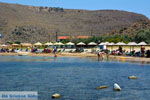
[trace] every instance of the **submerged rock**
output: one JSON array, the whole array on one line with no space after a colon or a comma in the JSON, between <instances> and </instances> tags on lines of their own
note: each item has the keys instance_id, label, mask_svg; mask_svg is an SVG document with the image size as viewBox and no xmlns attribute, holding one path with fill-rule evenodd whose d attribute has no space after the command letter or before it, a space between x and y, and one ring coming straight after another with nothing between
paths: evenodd
<instances>
[{"instance_id":1,"label":"submerged rock","mask_svg":"<svg viewBox=\"0 0 150 100\"><path fill-rule=\"evenodd\" d=\"M138 77L134 76L129 76L128 79L138 79Z\"/></svg>"},{"instance_id":2,"label":"submerged rock","mask_svg":"<svg viewBox=\"0 0 150 100\"><path fill-rule=\"evenodd\" d=\"M52 98L55 99L56 98L57 99L61 97L61 95L57 93L56 93L52 95Z\"/></svg>"},{"instance_id":3,"label":"submerged rock","mask_svg":"<svg viewBox=\"0 0 150 100\"><path fill-rule=\"evenodd\" d=\"M104 89L109 87L107 86L100 86L96 87L96 89Z\"/></svg>"},{"instance_id":4,"label":"submerged rock","mask_svg":"<svg viewBox=\"0 0 150 100\"><path fill-rule=\"evenodd\" d=\"M121 90L120 86L116 83L114 85L114 90L117 91L121 91Z\"/></svg>"}]
</instances>

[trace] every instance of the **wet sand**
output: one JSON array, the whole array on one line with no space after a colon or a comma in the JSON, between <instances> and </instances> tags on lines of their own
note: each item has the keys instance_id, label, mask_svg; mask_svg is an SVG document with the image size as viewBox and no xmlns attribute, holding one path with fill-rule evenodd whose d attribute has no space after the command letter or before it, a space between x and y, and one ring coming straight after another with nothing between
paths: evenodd
<instances>
[{"instance_id":1,"label":"wet sand","mask_svg":"<svg viewBox=\"0 0 150 100\"><path fill-rule=\"evenodd\" d=\"M150 63L150 58L141 57L137 57L123 56L119 56L109 55L109 58L114 60L121 61L137 62L144 63ZM86 57L91 58L98 59L97 55L96 54L88 53L57 53L57 55L56 53L57 57ZM54 54L52 53L29 53L28 56L47 56L54 57ZM17 53L0 53L0 56L16 56L19 54ZM105 55L104 57L106 58Z\"/></svg>"}]
</instances>

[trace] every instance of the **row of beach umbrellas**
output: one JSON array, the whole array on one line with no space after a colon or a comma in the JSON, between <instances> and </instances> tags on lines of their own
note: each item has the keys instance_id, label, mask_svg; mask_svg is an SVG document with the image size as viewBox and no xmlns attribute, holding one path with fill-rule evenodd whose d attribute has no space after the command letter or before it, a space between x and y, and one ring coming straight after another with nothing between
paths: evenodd
<instances>
[{"instance_id":1,"label":"row of beach umbrellas","mask_svg":"<svg viewBox=\"0 0 150 100\"><path fill-rule=\"evenodd\" d=\"M143 45L147 45L147 43L143 42L138 43L134 42L130 42L127 44L123 42L119 42L115 44L116 43L110 42L112 43L107 42L103 42L99 44L98 44L94 42L91 42L87 44L92 46L101 45L113 45L111 46L115 45L119 45L123 46L127 45L132 46ZM65 44L64 44L61 42L51 43L53 42L48 42L44 44L43 44L39 42L33 44L29 43L22 43L19 45L26 46L34 46L32 45L36 46L40 46L45 45L45 46L58 45L75 45L75 44L76 43L69 42ZM80 45L78 46L82 45L82 46L86 45L86 43L80 42L76 44L76 45ZM20 44L12 44L12 46L17 46ZM6 46L8 46L4 44L0 46L4 47Z\"/></svg>"}]
</instances>

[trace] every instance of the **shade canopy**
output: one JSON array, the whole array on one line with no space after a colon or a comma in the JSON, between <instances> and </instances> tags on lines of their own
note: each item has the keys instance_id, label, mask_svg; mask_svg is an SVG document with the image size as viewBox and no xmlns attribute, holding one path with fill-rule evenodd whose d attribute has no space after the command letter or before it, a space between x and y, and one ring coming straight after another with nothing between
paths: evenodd
<instances>
[{"instance_id":1,"label":"shade canopy","mask_svg":"<svg viewBox=\"0 0 150 100\"><path fill-rule=\"evenodd\" d=\"M103 42L98 45L108 45L110 43L108 42Z\"/></svg>"},{"instance_id":2,"label":"shade canopy","mask_svg":"<svg viewBox=\"0 0 150 100\"><path fill-rule=\"evenodd\" d=\"M42 43L38 42L33 45L35 46L42 46Z\"/></svg>"},{"instance_id":3,"label":"shade canopy","mask_svg":"<svg viewBox=\"0 0 150 100\"><path fill-rule=\"evenodd\" d=\"M69 43L66 43L66 45L75 45L75 44L71 42L67 42Z\"/></svg>"},{"instance_id":4,"label":"shade canopy","mask_svg":"<svg viewBox=\"0 0 150 100\"><path fill-rule=\"evenodd\" d=\"M53 44L55 45L64 45L64 44L60 42L56 42L56 43Z\"/></svg>"},{"instance_id":5,"label":"shade canopy","mask_svg":"<svg viewBox=\"0 0 150 100\"><path fill-rule=\"evenodd\" d=\"M86 45L86 44L82 42L78 42L80 43L77 43L77 45Z\"/></svg>"},{"instance_id":6,"label":"shade canopy","mask_svg":"<svg viewBox=\"0 0 150 100\"><path fill-rule=\"evenodd\" d=\"M147 43L143 42L141 42L137 45L147 45Z\"/></svg>"},{"instance_id":7,"label":"shade canopy","mask_svg":"<svg viewBox=\"0 0 150 100\"><path fill-rule=\"evenodd\" d=\"M134 46L132 45L137 45L137 43L135 42L130 42L126 45Z\"/></svg>"},{"instance_id":8,"label":"shade canopy","mask_svg":"<svg viewBox=\"0 0 150 100\"><path fill-rule=\"evenodd\" d=\"M30 43L21 43L22 46L26 46L29 47L33 45Z\"/></svg>"},{"instance_id":9,"label":"shade canopy","mask_svg":"<svg viewBox=\"0 0 150 100\"><path fill-rule=\"evenodd\" d=\"M14 44L16 43L10 45L14 46L19 46L19 44Z\"/></svg>"},{"instance_id":10,"label":"shade canopy","mask_svg":"<svg viewBox=\"0 0 150 100\"><path fill-rule=\"evenodd\" d=\"M127 45L123 42L119 42L117 43L115 44L117 45Z\"/></svg>"},{"instance_id":11,"label":"shade canopy","mask_svg":"<svg viewBox=\"0 0 150 100\"><path fill-rule=\"evenodd\" d=\"M8 46L4 44L2 45L0 46L2 47L6 47Z\"/></svg>"},{"instance_id":12,"label":"shade canopy","mask_svg":"<svg viewBox=\"0 0 150 100\"><path fill-rule=\"evenodd\" d=\"M90 42L90 43L87 44L89 45L96 45L98 44L94 42Z\"/></svg>"},{"instance_id":13,"label":"shade canopy","mask_svg":"<svg viewBox=\"0 0 150 100\"><path fill-rule=\"evenodd\" d=\"M115 45L115 43L111 42L111 43L106 44L108 45Z\"/></svg>"},{"instance_id":14,"label":"shade canopy","mask_svg":"<svg viewBox=\"0 0 150 100\"><path fill-rule=\"evenodd\" d=\"M43 45L49 46L54 44L52 42L48 42Z\"/></svg>"}]
</instances>

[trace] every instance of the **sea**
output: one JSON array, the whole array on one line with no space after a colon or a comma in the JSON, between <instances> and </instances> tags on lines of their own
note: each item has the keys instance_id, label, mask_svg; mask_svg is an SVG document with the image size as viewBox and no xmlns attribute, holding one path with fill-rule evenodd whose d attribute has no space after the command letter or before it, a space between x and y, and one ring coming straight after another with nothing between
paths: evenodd
<instances>
[{"instance_id":1,"label":"sea","mask_svg":"<svg viewBox=\"0 0 150 100\"><path fill-rule=\"evenodd\" d=\"M38 100L54 100L50 97L55 93L59 93L62 97L58 100L150 100L150 64L145 64L128 62L112 61L113 60L105 61L107 60L102 61L98 61L95 59L88 58L68 57L41 57L19 56L0 56L0 91L37 91L38 95ZM114 91L113 88L114 82L121 86L122 91ZM104 85L109 87L105 89L101 89L97 90L96 87ZM139 78L132 80L127 77L133 75Z\"/></svg>"}]
</instances>

